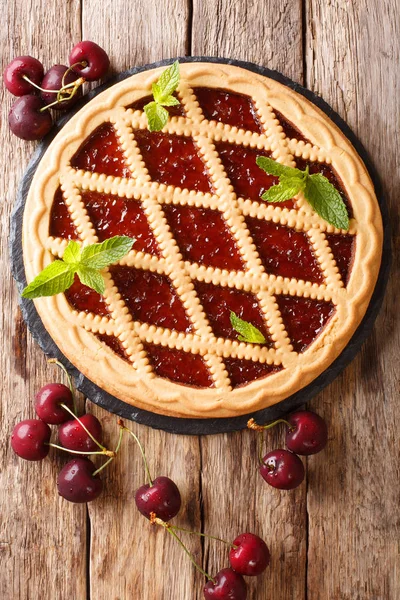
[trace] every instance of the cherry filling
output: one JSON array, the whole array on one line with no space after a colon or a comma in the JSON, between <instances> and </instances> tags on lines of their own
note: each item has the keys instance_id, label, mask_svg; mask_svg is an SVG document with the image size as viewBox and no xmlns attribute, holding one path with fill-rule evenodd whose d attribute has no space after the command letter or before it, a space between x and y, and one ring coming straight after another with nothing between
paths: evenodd
<instances>
[{"instance_id":1,"label":"cherry filling","mask_svg":"<svg viewBox=\"0 0 400 600\"><path fill-rule=\"evenodd\" d=\"M248 198L254 201L266 202L260 199L261 195L268 189L279 182L278 178L267 174L255 163L258 156L265 156L270 157L271 153L254 148L252 148L226 142L215 142L215 146L224 168L237 196L246 199ZM278 204L282 208L294 208L294 202L292 199Z\"/></svg>"},{"instance_id":2,"label":"cherry filling","mask_svg":"<svg viewBox=\"0 0 400 600\"><path fill-rule=\"evenodd\" d=\"M259 120L257 114L253 100L248 96L234 93L218 88L213 88L199 87L192 89L195 95L205 118L210 121L215 120L242 129L260 133L263 131Z\"/></svg>"},{"instance_id":3,"label":"cherry filling","mask_svg":"<svg viewBox=\"0 0 400 600\"><path fill-rule=\"evenodd\" d=\"M95 334L95 337L110 348L119 356L123 359L130 362L129 357L124 348L122 344L118 338L114 336L105 334Z\"/></svg>"},{"instance_id":4,"label":"cherry filling","mask_svg":"<svg viewBox=\"0 0 400 600\"><path fill-rule=\"evenodd\" d=\"M325 326L335 310L334 305L330 302L315 300L310 298L282 295L282 296L277 295L276 299L282 318L285 327L295 352L303 352L319 334Z\"/></svg>"},{"instance_id":5,"label":"cherry filling","mask_svg":"<svg viewBox=\"0 0 400 600\"><path fill-rule=\"evenodd\" d=\"M212 192L212 187L206 166L199 154L199 150L193 139L189 137L157 132L151 132L147 130L135 130L134 135L151 179L160 183L202 192Z\"/></svg>"},{"instance_id":6,"label":"cherry filling","mask_svg":"<svg viewBox=\"0 0 400 600\"><path fill-rule=\"evenodd\" d=\"M299 141L303 141L306 143L310 143L308 139L304 137L300 131L288 120L278 111L274 109L274 113L279 122L282 127L284 133L288 139L295 139Z\"/></svg>"},{"instance_id":7,"label":"cherry filling","mask_svg":"<svg viewBox=\"0 0 400 600\"><path fill-rule=\"evenodd\" d=\"M82 284L76 274L73 285L64 293L70 305L76 310L95 314L101 316L109 316L110 314L103 297L94 290Z\"/></svg>"},{"instance_id":8,"label":"cherry filling","mask_svg":"<svg viewBox=\"0 0 400 600\"><path fill-rule=\"evenodd\" d=\"M153 101L154 99L152 95L147 96L137 101L126 107L127 109L138 110L143 111L145 105ZM179 105L171 106L166 106L164 107L168 112L170 116L185 116L186 114L183 105L180 103ZM180 100L178 94L174 91L173 96L179 100Z\"/></svg>"},{"instance_id":9,"label":"cherry filling","mask_svg":"<svg viewBox=\"0 0 400 600\"><path fill-rule=\"evenodd\" d=\"M181 350L173 349L157 345L147 344L145 347L149 361L157 375L175 382L192 386L204 388L213 387L213 381L210 373L201 355L188 353Z\"/></svg>"},{"instance_id":10,"label":"cherry filling","mask_svg":"<svg viewBox=\"0 0 400 600\"><path fill-rule=\"evenodd\" d=\"M263 264L266 272L274 275L319 283L323 283L324 279L318 262L315 257L310 245L309 238L305 233L268 221L247 217L246 222Z\"/></svg>"},{"instance_id":11,"label":"cherry filling","mask_svg":"<svg viewBox=\"0 0 400 600\"><path fill-rule=\"evenodd\" d=\"M325 234L343 282L344 286L347 286L350 277L350 273L354 257L355 251L356 240L355 236L351 235Z\"/></svg>"},{"instance_id":12,"label":"cherry filling","mask_svg":"<svg viewBox=\"0 0 400 600\"><path fill-rule=\"evenodd\" d=\"M230 379L232 388L244 385L254 380L259 379L278 372L282 370L283 366L271 365L264 363L254 362L250 360L231 358L225 358L224 363Z\"/></svg>"},{"instance_id":13,"label":"cherry filling","mask_svg":"<svg viewBox=\"0 0 400 600\"><path fill-rule=\"evenodd\" d=\"M133 248L138 251L147 252L159 256L160 254L157 242L150 228L145 214L141 207L140 202L133 200L91 191L86 191L82 193L82 199L85 204L89 217L95 229L100 241L118 235L125 235L135 238Z\"/></svg>"},{"instance_id":14,"label":"cherry filling","mask_svg":"<svg viewBox=\"0 0 400 600\"><path fill-rule=\"evenodd\" d=\"M270 338L268 329L264 320L257 298L251 293L240 291L233 288L218 286L201 282L195 282L195 288L201 303L215 335L220 337L238 340L238 334L232 327L230 320L230 311L233 311L239 317L251 323L261 331L267 340L267 346L273 346L273 342Z\"/></svg>"},{"instance_id":15,"label":"cherry filling","mask_svg":"<svg viewBox=\"0 0 400 600\"><path fill-rule=\"evenodd\" d=\"M184 259L193 262L222 269L235 270L243 270L243 263L235 242L221 214L215 210L186 206L164 205L163 209L170 227Z\"/></svg>"},{"instance_id":16,"label":"cherry filling","mask_svg":"<svg viewBox=\"0 0 400 600\"><path fill-rule=\"evenodd\" d=\"M63 198L61 187L59 187L55 194L50 215L49 235L53 237L59 237L70 240L80 238L74 225L67 207Z\"/></svg>"},{"instance_id":17,"label":"cherry filling","mask_svg":"<svg viewBox=\"0 0 400 600\"><path fill-rule=\"evenodd\" d=\"M112 266L110 270L114 283L117 287L121 296L129 310L135 320L165 328L188 332L193 329L184 307L169 278L160 274L124 266Z\"/></svg>"},{"instance_id":18,"label":"cherry filling","mask_svg":"<svg viewBox=\"0 0 400 600\"><path fill-rule=\"evenodd\" d=\"M107 175L126 178L131 177L131 173L127 165L114 128L111 123L106 122L96 128L93 132L81 146L71 159L71 166L75 168Z\"/></svg>"}]
</instances>

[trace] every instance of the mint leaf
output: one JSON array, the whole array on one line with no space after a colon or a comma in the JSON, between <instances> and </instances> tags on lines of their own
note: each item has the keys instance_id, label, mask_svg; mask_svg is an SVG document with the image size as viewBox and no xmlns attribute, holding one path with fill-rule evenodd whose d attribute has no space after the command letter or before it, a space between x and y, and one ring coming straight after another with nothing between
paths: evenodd
<instances>
[{"instance_id":1,"label":"mint leaf","mask_svg":"<svg viewBox=\"0 0 400 600\"><path fill-rule=\"evenodd\" d=\"M74 280L74 269L69 265L60 260L55 260L40 273L35 278L22 292L22 297L31 299L44 296L51 296L63 292L71 286Z\"/></svg>"},{"instance_id":2,"label":"mint leaf","mask_svg":"<svg viewBox=\"0 0 400 600\"><path fill-rule=\"evenodd\" d=\"M164 106L175 106L180 104L180 102L175 96L171 95L163 99L161 103Z\"/></svg>"},{"instance_id":3,"label":"mint leaf","mask_svg":"<svg viewBox=\"0 0 400 600\"><path fill-rule=\"evenodd\" d=\"M104 278L98 270L82 265L78 267L77 272L79 278L82 284L87 286L93 289L100 294L103 294L105 290L105 285Z\"/></svg>"},{"instance_id":4,"label":"mint leaf","mask_svg":"<svg viewBox=\"0 0 400 600\"><path fill-rule=\"evenodd\" d=\"M161 103L161 101L163 98L163 94L161 89L158 83L153 83L152 86L152 91L155 103Z\"/></svg>"},{"instance_id":5,"label":"mint leaf","mask_svg":"<svg viewBox=\"0 0 400 600\"><path fill-rule=\"evenodd\" d=\"M325 176L318 174L309 175L306 180L304 194L309 203L312 207L323 219L336 228L345 230L349 230L349 219L346 207L342 198L338 191L329 181Z\"/></svg>"},{"instance_id":6,"label":"mint leaf","mask_svg":"<svg viewBox=\"0 0 400 600\"><path fill-rule=\"evenodd\" d=\"M304 177L304 172L296 168L289 167L281 164L270 158L262 156L257 156L256 161L257 165L268 174L279 177L283 176L290 177Z\"/></svg>"},{"instance_id":7,"label":"mint leaf","mask_svg":"<svg viewBox=\"0 0 400 600\"><path fill-rule=\"evenodd\" d=\"M148 122L148 127L149 131L161 131L167 123L169 115L168 111L156 102L151 102L144 106L144 110L147 116Z\"/></svg>"},{"instance_id":8,"label":"mint leaf","mask_svg":"<svg viewBox=\"0 0 400 600\"><path fill-rule=\"evenodd\" d=\"M81 249L79 243L73 240L70 240L64 252L63 256L63 260L65 263L73 265L79 262L81 257Z\"/></svg>"},{"instance_id":9,"label":"mint leaf","mask_svg":"<svg viewBox=\"0 0 400 600\"><path fill-rule=\"evenodd\" d=\"M240 318L232 311L230 313L230 319L232 327L239 333L238 340L244 342L251 343L264 344L266 340L263 334L254 326L250 323Z\"/></svg>"},{"instance_id":10,"label":"mint leaf","mask_svg":"<svg viewBox=\"0 0 400 600\"><path fill-rule=\"evenodd\" d=\"M180 79L179 62L175 61L171 66L164 70L156 84L158 88L160 96L157 102L160 102L167 97L173 93L177 88L179 84Z\"/></svg>"},{"instance_id":11,"label":"mint leaf","mask_svg":"<svg viewBox=\"0 0 400 600\"><path fill-rule=\"evenodd\" d=\"M90 245L83 248L81 258L81 263L83 266L98 270L102 269L119 260L131 250L134 240L135 239L125 236L115 236L100 243Z\"/></svg>"},{"instance_id":12,"label":"mint leaf","mask_svg":"<svg viewBox=\"0 0 400 600\"><path fill-rule=\"evenodd\" d=\"M277 203L285 201L290 199L294 196L302 189L303 185L303 179L297 178L282 178L280 179L280 183L269 188L261 197L265 201Z\"/></svg>"}]
</instances>

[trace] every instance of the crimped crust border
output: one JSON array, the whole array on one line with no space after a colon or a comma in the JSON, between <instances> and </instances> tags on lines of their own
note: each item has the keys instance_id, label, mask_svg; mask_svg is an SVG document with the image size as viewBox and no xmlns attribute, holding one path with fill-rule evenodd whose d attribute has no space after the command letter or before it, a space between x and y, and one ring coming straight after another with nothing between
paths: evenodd
<instances>
[{"instance_id":1,"label":"crimped crust border","mask_svg":"<svg viewBox=\"0 0 400 600\"><path fill-rule=\"evenodd\" d=\"M325 276L326 286L265 275L250 240L243 238L243 249L250 271L238 275L234 287L255 290L266 315L276 314L270 324L277 350L260 349L227 340L217 340L219 357L230 355L285 365L282 371L233 390L224 384L224 374L221 361L204 353L196 337L131 323L132 319L115 291L111 278L107 276L106 300L113 312L112 319L72 311L63 294L35 300L35 305L46 328L64 354L84 375L111 394L137 407L168 415L207 418L238 416L275 404L308 384L332 363L346 345L365 314L379 272L383 231L380 213L373 186L365 166L348 140L323 112L302 96L276 81L231 65L203 63L184 63L180 65L182 82L178 91L184 102L188 118L171 118L165 129L171 133L193 136L198 144L216 184L221 180L222 192L230 193L207 137L211 129L213 140L220 139L270 150L275 159L290 165L297 156L331 163L342 181L351 201L354 213L350 231L357 235L356 250L350 281L346 289L341 284L335 263L326 243L324 233L335 231L315 215L301 197L297 198L300 211L292 211L237 198L238 213L231 215L233 224L240 214L249 214L308 231ZM50 210L61 173L62 190L68 195L70 211L84 244L98 241L82 208L78 186L139 199L148 204L148 216L158 212L154 195L162 193L163 201L214 206L212 194L199 199L199 194L152 183L143 164L135 156L129 127L146 127L142 115L122 108L147 94L163 69L158 68L133 75L96 96L67 123L48 148L33 178L24 213L23 230L24 263L28 282L49 263L53 255L62 254L66 241L49 239L48 230ZM282 330L271 293L264 294L264 287L279 292L334 300L338 308L322 333L303 354L295 354ZM199 389L173 383L153 375L140 341L140 335L163 345L170 345L170 337L175 338L172 346L202 353L214 377L215 388ZM70 158L89 134L106 119L114 123L134 179L128 181L74 170L67 166ZM190 89L197 86L220 87L252 96L266 134L254 134L218 123L205 121ZM187 294L188 273L222 285L231 285L229 272L187 264L182 268L179 254L167 235L163 243L175 254L174 284ZM128 350L135 349L134 368L98 341L90 331L118 336ZM273 109L277 110L296 126L311 143L285 139L278 121L274 118ZM122 262L160 272L164 264L155 264L153 256L132 252ZM201 309L196 321L206 344L211 340L209 328L201 318ZM185 300L187 310L196 312L196 301L190 295ZM240 231L236 237L240 245Z\"/></svg>"}]
</instances>

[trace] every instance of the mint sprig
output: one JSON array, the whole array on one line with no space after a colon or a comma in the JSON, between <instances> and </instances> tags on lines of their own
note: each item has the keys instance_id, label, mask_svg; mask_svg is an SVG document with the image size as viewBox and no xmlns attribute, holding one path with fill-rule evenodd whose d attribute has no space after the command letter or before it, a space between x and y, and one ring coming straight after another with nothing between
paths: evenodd
<instances>
[{"instance_id":1,"label":"mint sprig","mask_svg":"<svg viewBox=\"0 0 400 600\"><path fill-rule=\"evenodd\" d=\"M259 156L256 160L258 166L267 173L279 177L279 183L269 188L261 197L264 200L271 202L282 202L290 199L300 192L303 192L304 196L311 206L324 220L338 229L349 230L349 219L347 210L344 202L339 192L329 181L326 177L319 173L310 175L308 166L304 171L281 164L267 157Z\"/></svg>"},{"instance_id":2,"label":"mint sprig","mask_svg":"<svg viewBox=\"0 0 400 600\"><path fill-rule=\"evenodd\" d=\"M148 119L148 127L149 131L161 131L168 121L169 113L164 107L173 106L180 104L179 100L172 95L179 85L180 79L179 62L176 61L162 73L158 81L152 85L152 91L154 100L144 106L144 110Z\"/></svg>"},{"instance_id":3,"label":"mint sprig","mask_svg":"<svg viewBox=\"0 0 400 600\"><path fill-rule=\"evenodd\" d=\"M135 239L125 236L116 236L102 242L89 245L82 248L77 241L71 240L65 249L62 260L56 260L46 267L22 292L22 297L31 299L46 296L51 296L66 291L73 283L76 273L82 284L93 289L101 295L105 290L105 282L100 270L122 259L131 249Z\"/></svg>"},{"instance_id":4,"label":"mint sprig","mask_svg":"<svg viewBox=\"0 0 400 600\"><path fill-rule=\"evenodd\" d=\"M233 328L239 334L238 339L239 341L249 343L263 344L267 341L264 336L260 330L250 323L240 318L232 311L230 311L230 321Z\"/></svg>"}]
</instances>

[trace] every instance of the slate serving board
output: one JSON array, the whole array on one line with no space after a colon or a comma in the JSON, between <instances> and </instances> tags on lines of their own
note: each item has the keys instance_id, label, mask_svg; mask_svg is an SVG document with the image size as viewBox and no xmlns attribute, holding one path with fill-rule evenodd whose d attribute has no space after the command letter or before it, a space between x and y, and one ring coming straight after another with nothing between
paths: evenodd
<instances>
[{"instance_id":1,"label":"slate serving board","mask_svg":"<svg viewBox=\"0 0 400 600\"><path fill-rule=\"evenodd\" d=\"M84 376L66 359L45 329L32 301L21 298L19 300L23 317L32 335L46 355L59 358L74 378L76 387L89 399L104 408L122 417L155 428L178 434L206 435L233 431L245 428L248 420L252 415L258 422L264 422L278 418L304 404L333 381L336 377L355 357L364 341L371 332L383 300L389 274L391 259L391 246L388 213L380 182L366 151L360 142L340 116L321 98L278 72L248 62L219 58L218 57L178 57L179 62L205 62L231 64L274 79L301 94L322 110L342 131L351 142L363 160L374 184L383 219L384 231L382 262L376 286L367 311L363 320L346 347L337 359L319 376L307 386L278 404L248 415L238 417L217 419L200 419L180 418L164 416L131 406L104 391ZM26 285L22 251L22 225L25 202L34 173L44 153L54 137L71 116L97 94L118 82L136 73L157 67L171 64L176 59L168 59L126 71L114 77L85 96L75 109L56 123L51 132L39 145L30 162L24 175L19 189L10 224L10 252L12 273L16 281L19 293Z\"/></svg>"}]
</instances>

